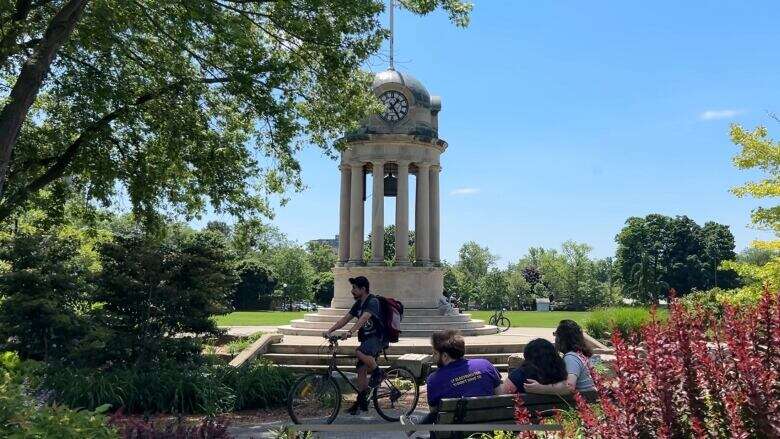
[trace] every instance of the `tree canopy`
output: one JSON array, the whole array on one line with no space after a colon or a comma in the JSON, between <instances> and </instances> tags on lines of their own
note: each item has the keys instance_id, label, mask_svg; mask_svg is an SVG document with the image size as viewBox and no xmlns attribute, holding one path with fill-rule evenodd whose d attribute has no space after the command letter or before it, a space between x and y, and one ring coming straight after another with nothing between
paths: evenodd
<instances>
[{"instance_id":1,"label":"tree canopy","mask_svg":"<svg viewBox=\"0 0 780 439\"><path fill-rule=\"evenodd\" d=\"M270 214L267 196L302 187L296 152L310 142L332 154L335 140L378 105L370 90L370 78L360 65L378 51L386 32L378 20L385 3L379 0L47 0L0 0L0 222L30 203L60 205L66 193L75 192L107 206L126 195L137 217L152 221L160 211L195 217L208 207L232 214ZM403 0L402 6L421 15L442 7L456 25L466 26L471 6L458 0Z\"/></svg>"},{"instance_id":2,"label":"tree canopy","mask_svg":"<svg viewBox=\"0 0 780 439\"><path fill-rule=\"evenodd\" d=\"M618 248L616 254L616 264L622 280L625 295L646 302L655 302L664 297L671 288L681 294L686 294L694 289L703 290L715 287L730 288L735 287L736 277L733 272L727 271L719 275L717 271L721 262L735 259L734 238L727 226L711 222L702 227L686 216L670 217L653 213L643 218L633 217L628 219L625 226L616 237Z\"/></svg>"}]
</instances>

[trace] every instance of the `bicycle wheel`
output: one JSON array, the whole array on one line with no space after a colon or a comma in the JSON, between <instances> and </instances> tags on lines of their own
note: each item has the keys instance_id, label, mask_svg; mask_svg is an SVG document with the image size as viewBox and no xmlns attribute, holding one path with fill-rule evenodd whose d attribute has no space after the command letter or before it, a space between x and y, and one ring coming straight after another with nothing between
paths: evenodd
<instances>
[{"instance_id":1,"label":"bicycle wheel","mask_svg":"<svg viewBox=\"0 0 780 439\"><path fill-rule=\"evenodd\" d=\"M505 317L501 317L498 321L496 325L499 328L500 332L504 332L508 330L510 328L511 324L510 320L509 319Z\"/></svg>"},{"instance_id":2,"label":"bicycle wheel","mask_svg":"<svg viewBox=\"0 0 780 439\"><path fill-rule=\"evenodd\" d=\"M341 392L334 378L328 375L311 373L299 378L289 391L287 405L288 413L295 424L331 424L338 415L341 403Z\"/></svg>"},{"instance_id":3,"label":"bicycle wheel","mask_svg":"<svg viewBox=\"0 0 780 439\"><path fill-rule=\"evenodd\" d=\"M489 319L488 324L494 326L498 325L497 324L496 322L497 318L497 317L494 313Z\"/></svg>"},{"instance_id":4,"label":"bicycle wheel","mask_svg":"<svg viewBox=\"0 0 780 439\"><path fill-rule=\"evenodd\" d=\"M414 376L408 369L402 368L391 368L385 371L385 377L378 387L374 389L372 396L375 409L380 416L387 421L397 422L401 415L410 414L414 411L417 405L419 397L419 387Z\"/></svg>"}]
</instances>

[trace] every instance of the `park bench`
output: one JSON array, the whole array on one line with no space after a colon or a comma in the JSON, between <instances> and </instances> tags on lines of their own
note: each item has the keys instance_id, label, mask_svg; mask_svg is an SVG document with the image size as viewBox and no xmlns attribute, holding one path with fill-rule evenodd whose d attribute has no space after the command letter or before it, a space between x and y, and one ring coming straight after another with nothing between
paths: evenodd
<instances>
[{"instance_id":1,"label":"park bench","mask_svg":"<svg viewBox=\"0 0 780 439\"><path fill-rule=\"evenodd\" d=\"M515 395L499 395L492 396L442 399L439 409L437 424L441 425L448 424L514 424ZM525 406L531 414L533 422L538 422L541 418L553 415L556 411L574 408L576 404L572 395L556 395L520 394ZM459 438L466 437L474 433L450 432L435 432L435 438ZM593 392L585 392L581 395L590 403L597 401L597 394Z\"/></svg>"}]
</instances>

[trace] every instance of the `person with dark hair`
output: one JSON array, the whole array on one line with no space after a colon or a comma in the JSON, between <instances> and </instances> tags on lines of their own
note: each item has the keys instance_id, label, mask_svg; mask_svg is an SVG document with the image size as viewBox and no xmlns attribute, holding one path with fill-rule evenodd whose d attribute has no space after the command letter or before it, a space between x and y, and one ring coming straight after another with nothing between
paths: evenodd
<instances>
[{"instance_id":1,"label":"person with dark hair","mask_svg":"<svg viewBox=\"0 0 780 439\"><path fill-rule=\"evenodd\" d=\"M383 374L376 361L382 350L386 347L383 338L383 323L380 303L376 297L370 294L370 287L368 279L363 276L348 279L352 287L351 294L356 301L348 313L322 334L326 338L330 337L331 333L341 328L354 318L359 320L341 338L346 339L357 333L360 344L356 350L359 393L355 402L347 411L354 416L360 411L368 411L369 387L376 387L383 380Z\"/></svg>"},{"instance_id":2,"label":"person with dark hair","mask_svg":"<svg viewBox=\"0 0 780 439\"><path fill-rule=\"evenodd\" d=\"M567 373L566 381L554 384L545 384L533 379L527 380L524 386L528 393L565 394L570 393L575 390L579 392L594 390L594 383L590 372L591 358L593 354L591 349L587 346L582 329L575 321L569 319L560 321L554 333L556 349L563 354L563 360Z\"/></svg>"},{"instance_id":3,"label":"person with dark hair","mask_svg":"<svg viewBox=\"0 0 780 439\"><path fill-rule=\"evenodd\" d=\"M552 343L544 339L539 338L531 341L525 346L523 353L524 361L521 366L512 371L496 392L502 394L526 393L525 384L527 380L533 380L541 384L553 384L566 381L567 375L566 366Z\"/></svg>"},{"instance_id":4,"label":"person with dark hair","mask_svg":"<svg viewBox=\"0 0 780 439\"><path fill-rule=\"evenodd\" d=\"M418 424L433 424L438 414L438 407L442 399L449 398L484 396L494 395L501 384L500 374L493 364L484 359L465 359L465 342L463 338L457 331L449 330L434 333L431 338L434 359L437 365L437 370L427 378L427 394L428 402L431 412L421 419L416 417L403 415L400 420L403 425ZM409 432L409 437L414 432Z\"/></svg>"}]
</instances>

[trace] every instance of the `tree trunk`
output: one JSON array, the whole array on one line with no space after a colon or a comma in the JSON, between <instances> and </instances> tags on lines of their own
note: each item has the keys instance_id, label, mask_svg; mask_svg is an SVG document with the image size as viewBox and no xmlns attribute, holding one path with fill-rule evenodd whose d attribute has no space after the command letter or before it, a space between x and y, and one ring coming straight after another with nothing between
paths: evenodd
<instances>
[{"instance_id":1,"label":"tree trunk","mask_svg":"<svg viewBox=\"0 0 780 439\"><path fill-rule=\"evenodd\" d=\"M8 101L0 114L0 197L2 197L9 170L13 147L17 141L20 130L41 87L45 76L57 52L73 31L86 5L89 0L70 0L54 16L48 26L41 41L37 47L34 55L25 63L9 96Z\"/></svg>"}]
</instances>

